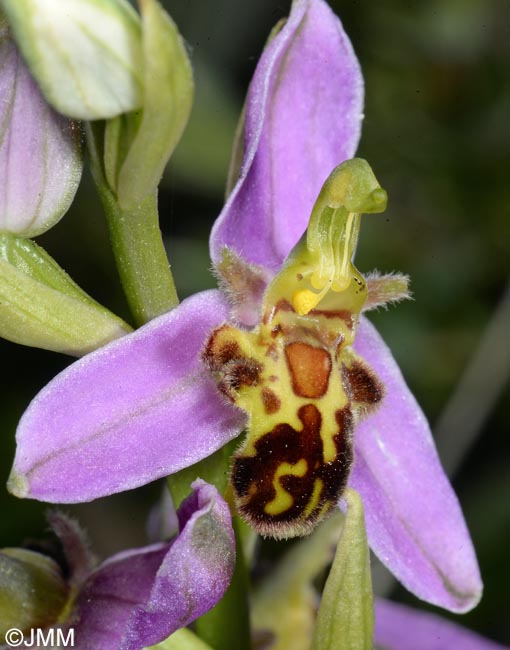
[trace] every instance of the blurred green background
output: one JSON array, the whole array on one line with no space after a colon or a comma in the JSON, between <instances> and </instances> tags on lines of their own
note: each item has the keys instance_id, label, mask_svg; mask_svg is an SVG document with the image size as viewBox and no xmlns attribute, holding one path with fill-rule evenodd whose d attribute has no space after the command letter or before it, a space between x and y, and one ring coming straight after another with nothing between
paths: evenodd
<instances>
[{"instance_id":1,"label":"blurred green background","mask_svg":"<svg viewBox=\"0 0 510 650\"><path fill-rule=\"evenodd\" d=\"M411 275L414 300L373 316L392 349L436 432L439 449L462 504L477 549L485 583L482 605L459 621L502 642L510 643L509 600L510 484L508 398L510 331L508 280L510 252L510 3L506 0L460 0L360 2L341 0L330 3L341 17L362 64L366 82L366 114L359 154L368 159L390 199L386 215L364 220L357 261L360 270L399 270ZM196 101L190 125L166 173L160 193L161 221L181 298L215 284L209 270L207 239L211 225L221 209L232 138L246 88L269 30L278 19L288 13L290 3L265 0L166 2L188 44L196 75ZM118 313L128 317L110 252L103 216L87 174L71 211L59 225L38 240L88 292ZM13 457L16 422L35 393L71 360L65 357L0 341L3 384L0 411L0 481L5 484ZM87 526L95 548L103 556L121 548L144 543L144 524L149 506L159 497L159 484L137 491L69 509ZM45 534L43 505L16 500L0 490L0 546L15 545ZM377 570L377 584L380 590L392 587L384 573ZM417 605L417 601L397 587L391 595Z\"/></svg>"}]
</instances>

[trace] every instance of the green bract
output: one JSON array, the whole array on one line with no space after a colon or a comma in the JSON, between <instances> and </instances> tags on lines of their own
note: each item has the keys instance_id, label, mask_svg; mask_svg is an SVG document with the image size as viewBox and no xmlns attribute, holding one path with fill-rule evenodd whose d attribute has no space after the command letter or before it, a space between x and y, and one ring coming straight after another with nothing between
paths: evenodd
<instances>
[{"instance_id":1,"label":"green bract","mask_svg":"<svg viewBox=\"0 0 510 650\"><path fill-rule=\"evenodd\" d=\"M125 210L139 204L157 188L165 166L180 138L188 119L193 99L193 80L192 71L183 40L172 20L156 0L142 0L140 4L142 19L142 44L144 69L143 84L143 100L141 110L109 121L106 126L104 140L104 168L109 187L117 197L120 206Z\"/></svg>"},{"instance_id":2,"label":"green bract","mask_svg":"<svg viewBox=\"0 0 510 650\"><path fill-rule=\"evenodd\" d=\"M374 622L373 603L368 542L366 535L363 505L359 494L350 488L344 494L347 510L344 527L336 552L332 567L324 588L313 638L312 650L372 650Z\"/></svg>"},{"instance_id":3,"label":"green bract","mask_svg":"<svg viewBox=\"0 0 510 650\"><path fill-rule=\"evenodd\" d=\"M0 336L17 343L79 356L95 349L129 332L131 328L119 318L97 303L76 285L72 280L44 250L31 241L6 234L0 234Z\"/></svg>"},{"instance_id":4,"label":"green bract","mask_svg":"<svg viewBox=\"0 0 510 650\"><path fill-rule=\"evenodd\" d=\"M59 112L74 118L88 120L109 118L138 108L142 102L143 78L143 61L140 22L127 0L29 0L0 0L0 8L4 11L21 50L31 70L47 99Z\"/></svg>"}]
</instances>

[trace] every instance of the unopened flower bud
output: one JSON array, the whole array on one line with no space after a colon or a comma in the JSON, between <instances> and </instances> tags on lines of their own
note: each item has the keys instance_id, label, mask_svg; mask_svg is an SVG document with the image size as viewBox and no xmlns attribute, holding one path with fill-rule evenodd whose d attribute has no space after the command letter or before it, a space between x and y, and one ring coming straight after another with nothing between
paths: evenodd
<instances>
[{"instance_id":1,"label":"unopened flower bud","mask_svg":"<svg viewBox=\"0 0 510 650\"><path fill-rule=\"evenodd\" d=\"M52 559L34 551L18 548L5 548L0 551L0 639L9 629L14 627L20 629L24 632L32 628L45 627L55 622L65 605L68 595L68 588L58 564Z\"/></svg>"},{"instance_id":2,"label":"unopened flower bud","mask_svg":"<svg viewBox=\"0 0 510 650\"><path fill-rule=\"evenodd\" d=\"M41 234L54 225L66 212L73 199L81 177L82 161L78 131L70 121L56 113L45 101L9 34L6 27L0 26L0 104L2 108L0 116L0 191L0 231L31 237Z\"/></svg>"},{"instance_id":3,"label":"unopened flower bud","mask_svg":"<svg viewBox=\"0 0 510 650\"><path fill-rule=\"evenodd\" d=\"M138 108L142 104L143 72L143 59L141 50L140 21L127 0L99 0L94 2L79 0L1 0L0 4L14 33L17 42L33 74L47 99L59 112L74 118L88 120L109 118Z\"/></svg>"}]
</instances>

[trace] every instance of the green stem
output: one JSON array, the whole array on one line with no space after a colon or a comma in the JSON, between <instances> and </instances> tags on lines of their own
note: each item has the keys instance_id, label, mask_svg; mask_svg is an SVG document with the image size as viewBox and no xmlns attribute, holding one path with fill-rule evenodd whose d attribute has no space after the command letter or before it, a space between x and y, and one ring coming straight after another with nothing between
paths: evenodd
<instances>
[{"instance_id":1,"label":"green stem","mask_svg":"<svg viewBox=\"0 0 510 650\"><path fill-rule=\"evenodd\" d=\"M125 209L121 208L109 186L105 175L103 162L104 140L104 122L86 123L85 130L92 174L107 218L113 250L119 274L131 311L138 326L176 307L179 302L174 282L160 232L157 199L157 191L150 194L136 207Z\"/></svg>"},{"instance_id":2,"label":"green stem","mask_svg":"<svg viewBox=\"0 0 510 650\"><path fill-rule=\"evenodd\" d=\"M158 208L156 193L147 197L138 207L127 210L123 210L116 201L112 193L105 188L100 188L100 195L108 222L113 251L124 291L137 325L142 325L153 318L174 308L179 302L174 282L159 229Z\"/></svg>"},{"instance_id":3,"label":"green stem","mask_svg":"<svg viewBox=\"0 0 510 650\"><path fill-rule=\"evenodd\" d=\"M124 210L118 205L113 194L103 186L99 191L108 222L112 246L120 278L132 313L138 326L174 308L179 303L177 293L160 233L156 193L150 195L136 208Z\"/></svg>"},{"instance_id":4,"label":"green stem","mask_svg":"<svg viewBox=\"0 0 510 650\"><path fill-rule=\"evenodd\" d=\"M198 635L215 650L251 650L252 646L251 642L248 599L249 581L248 572L244 557L241 536L239 532L239 520L234 516L233 523L236 539L236 565L231 583L222 600L210 611L195 621L195 628Z\"/></svg>"}]
</instances>

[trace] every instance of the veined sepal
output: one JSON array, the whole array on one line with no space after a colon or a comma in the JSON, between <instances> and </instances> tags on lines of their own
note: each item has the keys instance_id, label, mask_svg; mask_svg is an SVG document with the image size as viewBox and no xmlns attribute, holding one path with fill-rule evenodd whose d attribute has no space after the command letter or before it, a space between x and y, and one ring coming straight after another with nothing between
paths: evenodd
<instances>
[{"instance_id":1,"label":"veined sepal","mask_svg":"<svg viewBox=\"0 0 510 650\"><path fill-rule=\"evenodd\" d=\"M131 331L131 327L87 295L47 253L33 241L0 232L0 336L16 343L81 356Z\"/></svg>"}]
</instances>

